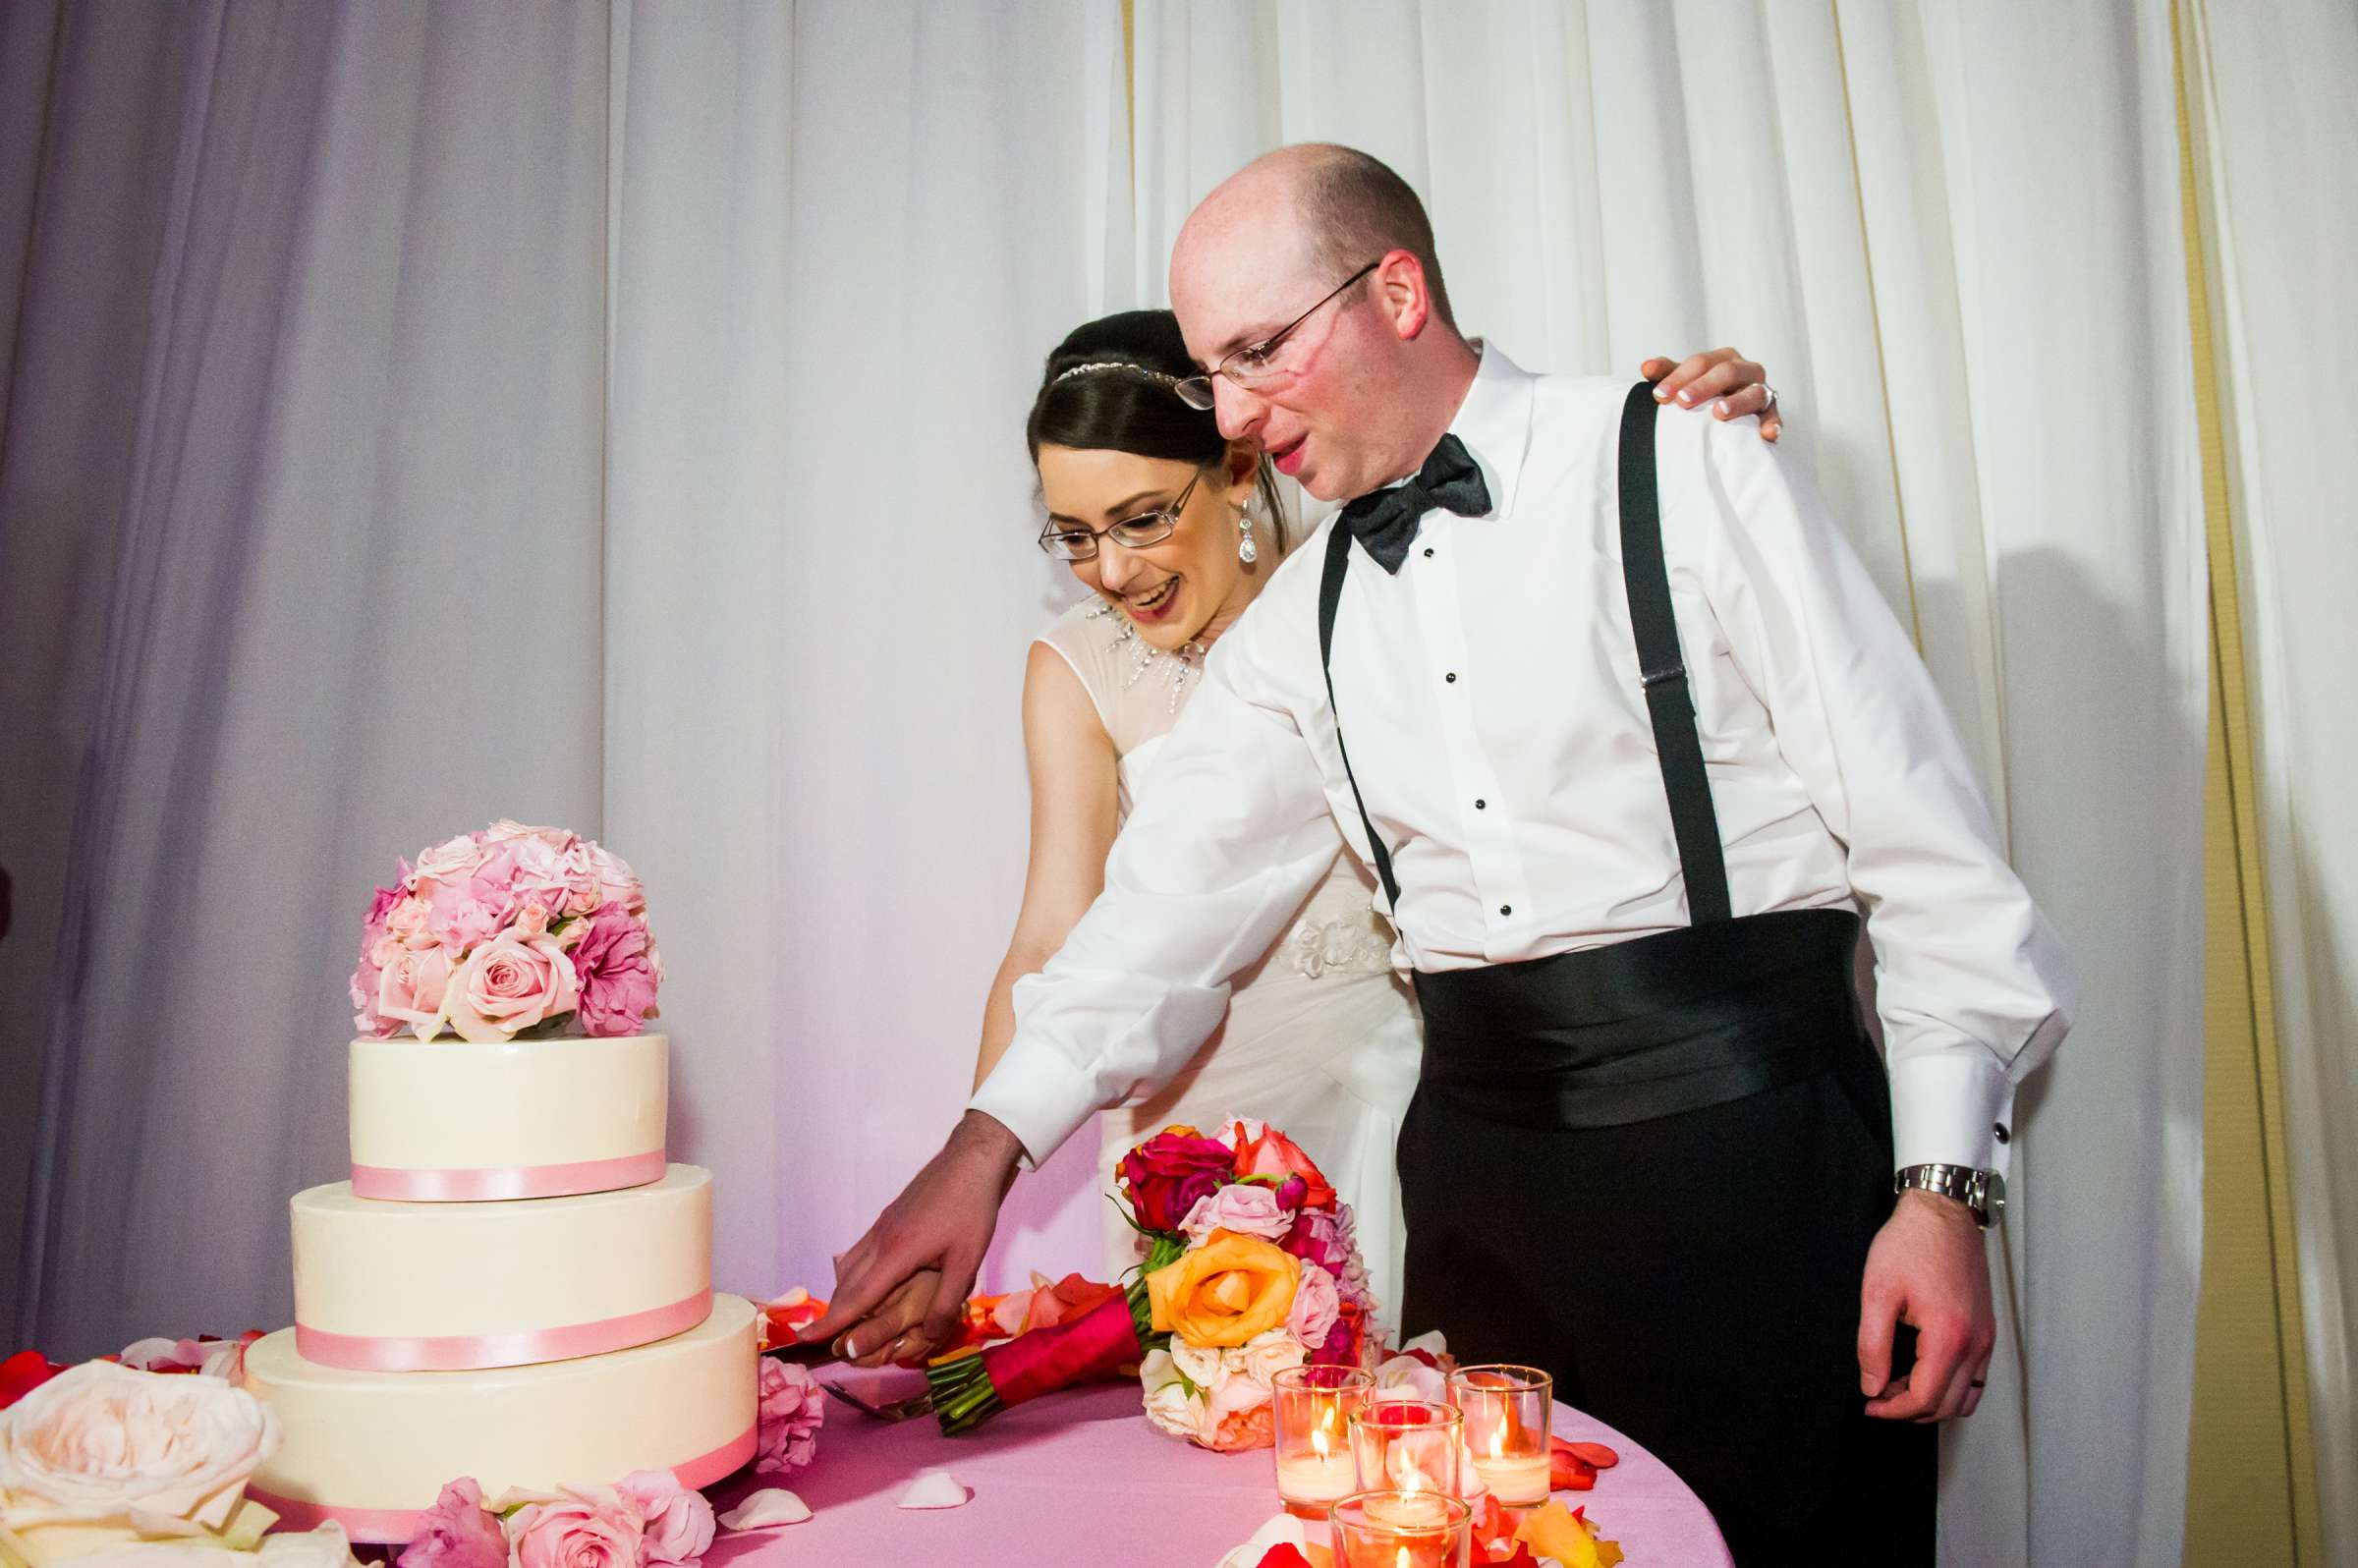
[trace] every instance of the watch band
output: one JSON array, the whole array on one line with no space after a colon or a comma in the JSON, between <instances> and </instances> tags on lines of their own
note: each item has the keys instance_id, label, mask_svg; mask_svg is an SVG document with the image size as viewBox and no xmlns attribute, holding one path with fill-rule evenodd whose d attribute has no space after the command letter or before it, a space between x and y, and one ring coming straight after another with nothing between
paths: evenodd
<instances>
[{"instance_id":1,"label":"watch band","mask_svg":"<svg viewBox=\"0 0 2358 1568\"><path fill-rule=\"evenodd\" d=\"M1927 1163L1904 1167L1895 1172L1893 1189L1896 1194L1913 1189L1943 1196L1964 1204L1973 1213L1979 1225L1985 1229L1999 1221L2006 1202L2003 1177L1995 1171L1938 1163Z\"/></svg>"}]
</instances>

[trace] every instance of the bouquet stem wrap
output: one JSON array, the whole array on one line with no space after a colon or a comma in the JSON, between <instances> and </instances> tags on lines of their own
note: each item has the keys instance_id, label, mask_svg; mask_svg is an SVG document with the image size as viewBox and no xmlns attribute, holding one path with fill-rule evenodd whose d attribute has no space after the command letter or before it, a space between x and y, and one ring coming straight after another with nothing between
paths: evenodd
<instances>
[{"instance_id":1,"label":"bouquet stem wrap","mask_svg":"<svg viewBox=\"0 0 2358 1568\"><path fill-rule=\"evenodd\" d=\"M1150 1298L1142 1277L1075 1318L928 1366L926 1374L940 1428L945 1436L969 1432L1004 1409L1067 1387L1121 1376L1168 1337L1151 1331Z\"/></svg>"}]
</instances>

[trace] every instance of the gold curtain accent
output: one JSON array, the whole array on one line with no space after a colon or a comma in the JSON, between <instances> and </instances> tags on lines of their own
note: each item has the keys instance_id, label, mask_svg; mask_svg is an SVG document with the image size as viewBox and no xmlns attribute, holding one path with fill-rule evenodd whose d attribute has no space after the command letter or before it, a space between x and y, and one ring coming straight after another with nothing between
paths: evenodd
<instances>
[{"instance_id":1,"label":"gold curtain accent","mask_svg":"<svg viewBox=\"0 0 2358 1568\"><path fill-rule=\"evenodd\" d=\"M2279 1066L2256 810L2232 511L2229 503L2206 246L2206 215L2212 212L2202 121L2189 88L2188 33L2203 23L2181 0L2171 11L2184 239L2210 571L2211 681L2205 806L2206 1041L2204 1220L2184 1563L2323 1564L2323 1554L2285 1148Z\"/></svg>"}]
</instances>

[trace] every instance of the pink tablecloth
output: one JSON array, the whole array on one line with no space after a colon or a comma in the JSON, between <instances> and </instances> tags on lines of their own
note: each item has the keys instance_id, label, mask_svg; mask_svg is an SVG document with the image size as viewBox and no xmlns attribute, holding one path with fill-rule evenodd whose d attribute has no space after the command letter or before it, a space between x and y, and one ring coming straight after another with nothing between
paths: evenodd
<instances>
[{"instance_id":1,"label":"pink tablecloth","mask_svg":"<svg viewBox=\"0 0 2358 1568\"><path fill-rule=\"evenodd\" d=\"M1111 1385L1056 1395L1003 1414L978 1433L945 1440L929 1419L883 1425L831 1400L815 1465L793 1478L739 1481L714 1494L724 1509L753 1484L785 1484L803 1498L816 1516L799 1526L722 1538L705 1560L709 1568L776 1568L805 1563L929 1563L951 1568L1027 1568L1092 1561L1161 1568L1209 1568L1279 1509L1269 1451L1223 1455L1194 1449L1148 1427L1136 1386ZM1707 1510L1671 1472L1637 1443L1560 1404L1554 1426L1561 1436L1609 1444L1623 1459L1590 1492L1562 1494L1622 1544L1632 1568L1727 1568L1729 1557ZM901 1511L894 1504L908 1476L927 1467L946 1469L972 1492L966 1506L941 1512ZM851 1374L855 1391L888 1398L923 1387L914 1374Z\"/></svg>"}]
</instances>

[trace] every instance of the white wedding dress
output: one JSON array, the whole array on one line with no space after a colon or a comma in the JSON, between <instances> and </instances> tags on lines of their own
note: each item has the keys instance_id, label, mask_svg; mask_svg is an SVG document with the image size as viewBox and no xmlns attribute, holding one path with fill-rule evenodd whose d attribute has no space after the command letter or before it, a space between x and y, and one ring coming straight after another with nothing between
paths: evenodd
<instances>
[{"instance_id":1,"label":"white wedding dress","mask_svg":"<svg viewBox=\"0 0 2358 1568\"><path fill-rule=\"evenodd\" d=\"M1271 949L1236 979L1224 1022L1180 1073L1151 1099L1107 1110L1100 1118L1104 1190L1111 1192L1113 1165L1136 1143L1173 1123L1194 1124L1209 1135L1224 1116L1255 1116L1286 1133L1309 1153L1355 1213L1358 1240L1385 1327L1397 1327L1404 1235L1394 1152L1400 1122L1416 1084L1423 1041L1411 995L1390 968L1391 930L1371 905L1372 884L1337 835L1335 863ZM1039 639L1067 660L1089 693L1116 750L1122 814L1151 772L1153 757L1201 676L1201 656L1153 650L1111 606L1088 601L1066 613ZM1110 1203L1104 1208L1108 1266L1117 1276L1140 1259L1136 1236Z\"/></svg>"}]
</instances>

